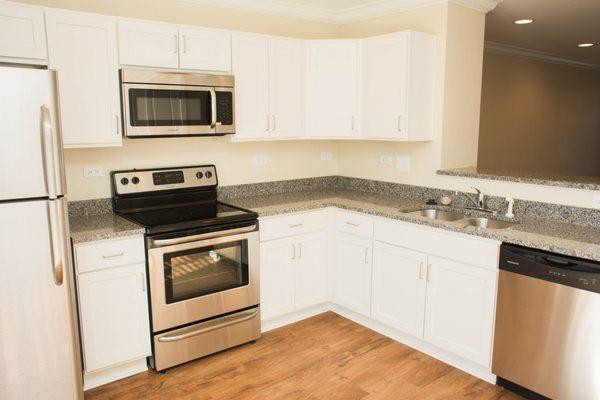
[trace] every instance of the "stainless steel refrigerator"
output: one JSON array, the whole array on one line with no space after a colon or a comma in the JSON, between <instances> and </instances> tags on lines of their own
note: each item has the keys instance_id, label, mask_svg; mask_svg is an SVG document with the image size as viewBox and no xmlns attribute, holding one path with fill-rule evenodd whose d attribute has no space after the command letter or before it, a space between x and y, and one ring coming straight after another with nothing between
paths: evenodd
<instances>
[{"instance_id":1,"label":"stainless steel refrigerator","mask_svg":"<svg viewBox=\"0 0 600 400\"><path fill-rule=\"evenodd\" d=\"M83 398L80 354L66 211L64 165L57 110L56 77L53 71L29 68L0 67L0 360L0 399L28 399L63 400Z\"/></svg>"}]
</instances>

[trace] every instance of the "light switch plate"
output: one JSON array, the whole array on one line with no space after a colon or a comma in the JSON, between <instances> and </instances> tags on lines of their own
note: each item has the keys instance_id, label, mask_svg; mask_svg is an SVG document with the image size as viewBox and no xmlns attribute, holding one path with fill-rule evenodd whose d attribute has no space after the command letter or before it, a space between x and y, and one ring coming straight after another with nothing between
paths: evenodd
<instances>
[{"instance_id":1,"label":"light switch plate","mask_svg":"<svg viewBox=\"0 0 600 400\"><path fill-rule=\"evenodd\" d=\"M393 160L392 156L388 155L381 155L380 158L380 162L381 164L390 165L392 164L392 160Z\"/></svg>"},{"instance_id":2,"label":"light switch plate","mask_svg":"<svg viewBox=\"0 0 600 400\"><path fill-rule=\"evenodd\" d=\"M595 194L593 198L592 208L600 209L600 194Z\"/></svg>"},{"instance_id":3,"label":"light switch plate","mask_svg":"<svg viewBox=\"0 0 600 400\"><path fill-rule=\"evenodd\" d=\"M332 152L321 152L321 161L331 161L333 157L333 156Z\"/></svg>"},{"instance_id":4,"label":"light switch plate","mask_svg":"<svg viewBox=\"0 0 600 400\"><path fill-rule=\"evenodd\" d=\"M84 177L87 178L91 178L98 177L102 176L102 167L100 166L84 166Z\"/></svg>"},{"instance_id":5,"label":"light switch plate","mask_svg":"<svg viewBox=\"0 0 600 400\"><path fill-rule=\"evenodd\" d=\"M267 164L268 160L267 155L263 154L259 154L261 155L253 155L253 165L258 166L262 166Z\"/></svg>"},{"instance_id":6,"label":"light switch plate","mask_svg":"<svg viewBox=\"0 0 600 400\"><path fill-rule=\"evenodd\" d=\"M410 170L410 158L409 156L401 155L397 155L397 158L396 167L398 171L407 172L411 171Z\"/></svg>"}]
</instances>

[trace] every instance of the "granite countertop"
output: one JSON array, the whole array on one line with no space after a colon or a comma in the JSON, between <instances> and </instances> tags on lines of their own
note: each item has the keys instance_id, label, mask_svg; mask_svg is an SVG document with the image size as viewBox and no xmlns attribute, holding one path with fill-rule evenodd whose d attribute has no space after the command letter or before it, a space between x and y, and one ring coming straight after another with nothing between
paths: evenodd
<instances>
[{"instance_id":1,"label":"granite countertop","mask_svg":"<svg viewBox=\"0 0 600 400\"><path fill-rule=\"evenodd\" d=\"M111 213L106 214L79 216L69 218L70 234L73 243L81 243L120 237L140 235L144 235L144 230L141 226Z\"/></svg>"},{"instance_id":2,"label":"granite countertop","mask_svg":"<svg viewBox=\"0 0 600 400\"><path fill-rule=\"evenodd\" d=\"M467 177L503 181L565 187L592 190L600 190L600 177L596 176L576 175L565 175L535 172L513 171L499 171L487 169L479 167L467 167L463 168L438 170L436 174L450 176Z\"/></svg>"},{"instance_id":3,"label":"granite countertop","mask_svg":"<svg viewBox=\"0 0 600 400\"><path fill-rule=\"evenodd\" d=\"M550 251L565 255L600 261L600 229L568 223L537 219L515 220L519 223L508 230L480 229L455 222L448 222L428 219L423 217L408 215L404 212L426 207L424 203L417 200L342 189L321 190L294 192L252 197L221 199L226 203L255 211L262 217L329 207L334 207L424 225L501 241Z\"/></svg>"}]
</instances>

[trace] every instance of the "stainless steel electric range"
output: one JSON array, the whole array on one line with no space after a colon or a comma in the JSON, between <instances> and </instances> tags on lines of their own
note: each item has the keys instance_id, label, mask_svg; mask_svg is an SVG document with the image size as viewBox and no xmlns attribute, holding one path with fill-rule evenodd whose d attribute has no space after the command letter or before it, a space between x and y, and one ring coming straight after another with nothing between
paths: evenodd
<instances>
[{"instance_id":1,"label":"stainless steel electric range","mask_svg":"<svg viewBox=\"0 0 600 400\"><path fill-rule=\"evenodd\" d=\"M116 214L145 227L153 352L151 365L158 371L219 351L260 338L259 275L259 240L257 213L217 202L217 177L215 165L174 168L116 171L111 173L113 210Z\"/></svg>"}]
</instances>

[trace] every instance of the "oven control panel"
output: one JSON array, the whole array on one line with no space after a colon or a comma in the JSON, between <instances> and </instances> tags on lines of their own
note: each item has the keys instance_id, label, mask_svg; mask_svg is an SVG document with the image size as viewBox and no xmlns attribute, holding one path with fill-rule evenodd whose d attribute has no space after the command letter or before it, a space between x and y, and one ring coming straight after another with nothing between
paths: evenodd
<instances>
[{"instance_id":1,"label":"oven control panel","mask_svg":"<svg viewBox=\"0 0 600 400\"><path fill-rule=\"evenodd\" d=\"M114 171L111 175L112 183L115 194L119 195L134 194L147 192L183 189L188 189L208 187L216 187L218 183L217 179L216 168L214 165L204 165L204 166L143 170Z\"/></svg>"}]
</instances>

